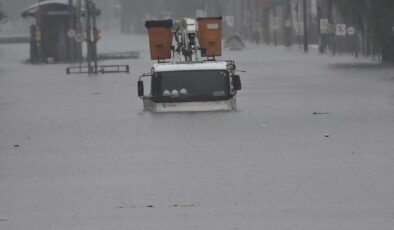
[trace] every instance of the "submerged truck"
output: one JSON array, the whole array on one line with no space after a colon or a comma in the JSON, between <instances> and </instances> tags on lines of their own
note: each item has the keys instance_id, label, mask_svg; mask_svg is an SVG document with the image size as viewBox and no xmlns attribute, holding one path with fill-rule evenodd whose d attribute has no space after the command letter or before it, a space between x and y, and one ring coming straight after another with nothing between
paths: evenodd
<instances>
[{"instance_id":1,"label":"submerged truck","mask_svg":"<svg viewBox=\"0 0 394 230\"><path fill-rule=\"evenodd\" d=\"M235 74L237 68L233 60L217 60L217 56L221 56L221 27L222 17L217 18L202 18L192 19L184 18L174 21L170 20L150 21L145 22L149 33L151 59L159 61L154 64L150 72L139 77L138 86L138 95L143 101L144 110L154 112L187 112L210 111L230 111L236 109L236 99L237 91L241 90L241 83L240 76ZM149 89L149 93L145 96L145 88ZM172 44L175 39L175 45Z\"/></svg>"}]
</instances>

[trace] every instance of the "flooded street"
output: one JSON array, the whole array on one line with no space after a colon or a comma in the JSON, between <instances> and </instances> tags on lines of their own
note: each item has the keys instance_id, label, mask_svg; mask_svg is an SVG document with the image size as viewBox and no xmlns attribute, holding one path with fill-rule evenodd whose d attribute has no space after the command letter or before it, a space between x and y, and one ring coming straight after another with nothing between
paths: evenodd
<instances>
[{"instance_id":1,"label":"flooded street","mask_svg":"<svg viewBox=\"0 0 394 230\"><path fill-rule=\"evenodd\" d=\"M153 62L149 58L147 36L103 35L99 51L123 51L124 47L141 53L140 59L102 62L106 64L130 64L131 74L65 75L66 64L32 65L24 63L28 56L28 45L9 45L0 47L0 229L14 230L27 229L88 230L111 229L184 230L243 230L276 229L309 230L322 229L389 230L394 224L394 81L393 68L367 59L344 56L321 56L313 49L306 55L296 45L291 49L250 44L242 51L224 51L223 60L235 59L240 72L243 88L238 95L238 110L233 112L155 114L142 111L142 102L137 96L137 79L142 73L149 72Z\"/></svg>"}]
</instances>

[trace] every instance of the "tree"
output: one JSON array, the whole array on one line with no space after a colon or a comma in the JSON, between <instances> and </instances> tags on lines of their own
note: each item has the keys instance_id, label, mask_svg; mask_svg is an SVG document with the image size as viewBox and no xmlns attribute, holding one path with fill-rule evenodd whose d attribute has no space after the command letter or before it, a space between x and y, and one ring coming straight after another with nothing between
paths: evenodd
<instances>
[{"instance_id":1,"label":"tree","mask_svg":"<svg viewBox=\"0 0 394 230\"><path fill-rule=\"evenodd\" d=\"M391 0L382 0L378 1L370 1L371 6L371 10L370 17L374 41L379 47L382 55L382 62L394 62L394 2Z\"/></svg>"},{"instance_id":2,"label":"tree","mask_svg":"<svg viewBox=\"0 0 394 230\"><path fill-rule=\"evenodd\" d=\"M7 16L2 9L2 6L0 2L0 23L5 23L6 22Z\"/></svg>"},{"instance_id":3,"label":"tree","mask_svg":"<svg viewBox=\"0 0 394 230\"><path fill-rule=\"evenodd\" d=\"M370 53L372 48L372 53L381 53L383 62L394 62L394 0L381 0L377 1L373 0L334 0L335 4L341 15L346 21L351 23L356 26L358 30L362 31L364 47L366 47L366 53Z\"/></svg>"}]
</instances>

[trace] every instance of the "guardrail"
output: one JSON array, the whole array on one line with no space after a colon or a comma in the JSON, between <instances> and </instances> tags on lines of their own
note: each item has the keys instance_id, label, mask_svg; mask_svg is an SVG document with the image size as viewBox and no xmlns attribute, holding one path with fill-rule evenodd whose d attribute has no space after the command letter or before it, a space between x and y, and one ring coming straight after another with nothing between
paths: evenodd
<instances>
[{"instance_id":1,"label":"guardrail","mask_svg":"<svg viewBox=\"0 0 394 230\"><path fill-rule=\"evenodd\" d=\"M128 73L130 72L130 68L129 65L99 65L96 70L93 65L91 68L90 66L90 72L88 66L81 66L69 67L66 69L66 73L69 74L83 74L96 73L94 74L101 73L103 74L108 73Z\"/></svg>"},{"instance_id":2,"label":"guardrail","mask_svg":"<svg viewBox=\"0 0 394 230\"><path fill-rule=\"evenodd\" d=\"M140 53L136 51L132 51L128 52L118 52L106 53L98 54L98 60L118 59L137 59L140 57Z\"/></svg>"}]
</instances>

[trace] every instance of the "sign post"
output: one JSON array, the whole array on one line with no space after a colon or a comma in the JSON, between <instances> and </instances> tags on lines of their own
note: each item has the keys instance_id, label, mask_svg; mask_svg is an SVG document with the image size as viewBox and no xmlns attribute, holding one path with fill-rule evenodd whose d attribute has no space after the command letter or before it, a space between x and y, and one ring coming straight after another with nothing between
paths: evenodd
<instances>
[{"instance_id":1,"label":"sign post","mask_svg":"<svg viewBox=\"0 0 394 230\"><path fill-rule=\"evenodd\" d=\"M302 22L295 22L294 26L295 28L294 27L295 31L295 34L298 36L303 36L304 34L304 23Z\"/></svg>"},{"instance_id":2,"label":"sign post","mask_svg":"<svg viewBox=\"0 0 394 230\"><path fill-rule=\"evenodd\" d=\"M307 24L308 26L307 17L307 9L306 0L303 0L303 12L304 28L304 52L307 53L308 51L308 31Z\"/></svg>"},{"instance_id":3,"label":"sign post","mask_svg":"<svg viewBox=\"0 0 394 230\"><path fill-rule=\"evenodd\" d=\"M353 51L356 58L358 57L358 41L356 37L355 38L356 30L353 26L348 26L347 29L347 34L349 38L348 41L351 41L352 52Z\"/></svg>"},{"instance_id":4,"label":"sign post","mask_svg":"<svg viewBox=\"0 0 394 230\"><path fill-rule=\"evenodd\" d=\"M273 17L271 17L270 22L270 27L274 32L274 41L276 47L277 45L277 31L279 30L280 26L280 21L279 17L275 16Z\"/></svg>"}]
</instances>

